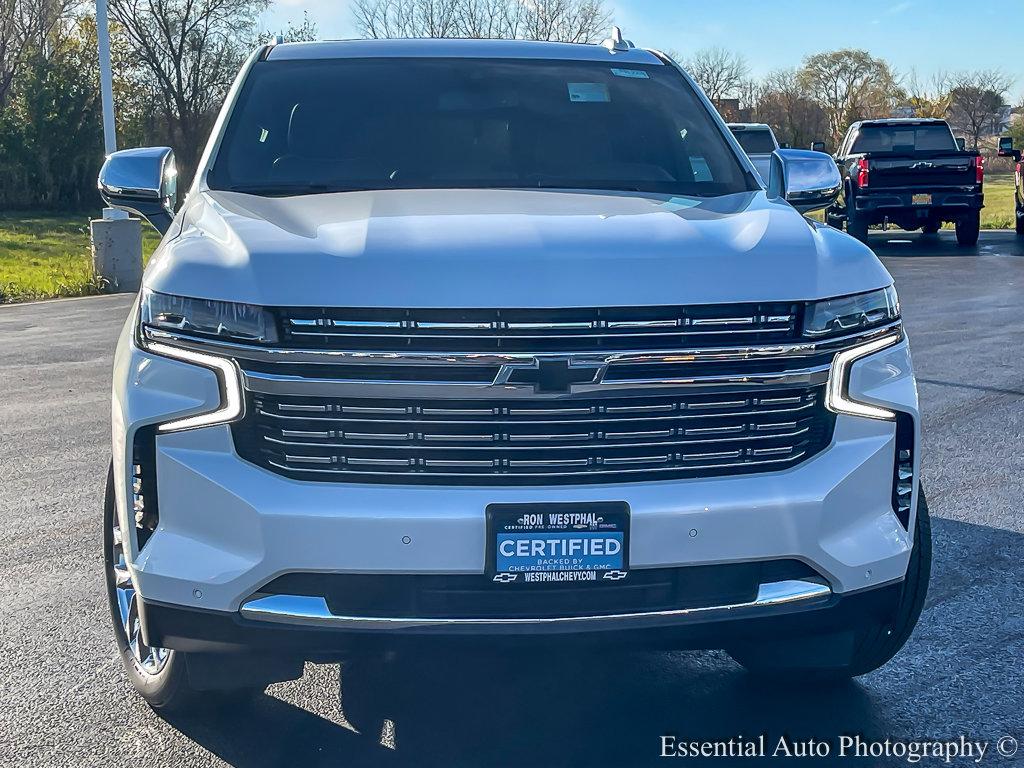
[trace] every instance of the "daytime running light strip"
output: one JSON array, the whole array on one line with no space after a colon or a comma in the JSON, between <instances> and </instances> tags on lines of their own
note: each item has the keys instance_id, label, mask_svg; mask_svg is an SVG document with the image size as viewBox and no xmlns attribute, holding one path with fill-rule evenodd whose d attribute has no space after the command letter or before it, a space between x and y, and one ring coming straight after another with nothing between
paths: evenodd
<instances>
[{"instance_id":1,"label":"daytime running light strip","mask_svg":"<svg viewBox=\"0 0 1024 768\"><path fill-rule=\"evenodd\" d=\"M158 343L151 343L145 348L157 354L210 369L217 373L222 386L223 397L219 407L212 411L160 424L157 431L164 432L178 431L227 423L240 417L243 412L243 400L238 373L233 363L227 359Z\"/></svg>"},{"instance_id":2,"label":"daytime running light strip","mask_svg":"<svg viewBox=\"0 0 1024 768\"><path fill-rule=\"evenodd\" d=\"M826 397L826 406L833 412L878 419L895 420L895 413L890 410L851 399L845 392L847 388L850 369L856 361L895 344L900 340L901 335L890 335L838 353L833 359L828 382Z\"/></svg>"}]
</instances>

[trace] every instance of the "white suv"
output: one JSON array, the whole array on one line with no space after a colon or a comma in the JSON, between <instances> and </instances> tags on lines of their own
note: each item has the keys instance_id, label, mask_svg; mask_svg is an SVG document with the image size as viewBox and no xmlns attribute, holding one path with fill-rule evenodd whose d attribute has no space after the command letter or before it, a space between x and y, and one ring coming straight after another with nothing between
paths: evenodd
<instances>
[{"instance_id":1,"label":"white suv","mask_svg":"<svg viewBox=\"0 0 1024 768\"><path fill-rule=\"evenodd\" d=\"M268 45L248 59L224 107L184 205L175 213L174 157L166 147L111 154L99 184L109 203L144 215L165 233L117 347L113 387L113 462L106 495L107 567L112 617L132 683L157 709L185 705L203 688L249 688L299 676L306 660L373 660L414 643L418 653L466 638L561 644L577 638L669 647L723 647L750 670L853 676L883 665L904 644L922 608L930 562L928 514L919 486L918 404L909 351L891 278L867 246L801 215L834 201L840 182L834 161L816 152L775 152L766 187L704 95L670 58L613 39L602 45L485 41L365 41Z\"/></svg>"}]
</instances>

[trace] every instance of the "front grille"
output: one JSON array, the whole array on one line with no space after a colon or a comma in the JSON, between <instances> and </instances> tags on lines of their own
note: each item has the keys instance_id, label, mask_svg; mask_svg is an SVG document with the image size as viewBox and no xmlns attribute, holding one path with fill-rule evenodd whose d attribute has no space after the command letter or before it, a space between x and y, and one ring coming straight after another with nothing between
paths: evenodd
<instances>
[{"instance_id":1,"label":"front grille","mask_svg":"<svg viewBox=\"0 0 1024 768\"><path fill-rule=\"evenodd\" d=\"M559 352L602 350L656 350L780 343L800 339L801 304L775 303L690 306L534 309L452 309L280 308L276 310L283 344L286 348L388 351Z\"/></svg>"},{"instance_id":2,"label":"front grille","mask_svg":"<svg viewBox=\"0 0 1024 768\"><path fill-rule=\"evenodd\" d=\"M822 579L821 575L799 560L779 560L747 563L632 570L624 581L594 583L496 584L485 575L424 575L297 573L283 575L262 587L257 594L324 596L332 613L340 616L455 619L478 618L544 618L674 610L750 602L756 598L759 584L792 579Z\"/></svg>"},{"instance_id":3,"label":"front grille","mask_svg":"<svg viewBox=\"0 0 1024 768\"><path fill-rule=\"evenodd\" d=\"M243 458L276 472L299 479L360 482L490 484L607 482L730 475L789 468L822 450L830 442L835 420L823 405L823 387L768 389L753 392L606 398L575 397L558 400L395 400L284 396L250 393L246 417L233 426L236 448Z\"/></svg>"}]
</instances>

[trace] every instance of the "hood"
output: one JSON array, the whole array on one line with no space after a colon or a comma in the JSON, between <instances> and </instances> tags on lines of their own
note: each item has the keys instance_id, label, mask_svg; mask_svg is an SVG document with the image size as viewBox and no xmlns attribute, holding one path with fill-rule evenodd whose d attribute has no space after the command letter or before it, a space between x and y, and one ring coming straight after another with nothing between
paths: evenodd
<instances>
[{"instance_id":1,"label":"hood","mask_svg":"<svg viewBox=\"0 0 1024 768\"><path fill-rule=\"evenodd\" d=\"M266 305L387 307L513 307L626 306L810 300L883 287L892 280L869 249L840 232L808 221L787 204L768 200L763 190L705 199L626 193L513 190L391 190L270 198L212 190L193 195L182 217L180 234L166 238L146 272L146 287L167 293Z\"/></svg>"}]
</instances>

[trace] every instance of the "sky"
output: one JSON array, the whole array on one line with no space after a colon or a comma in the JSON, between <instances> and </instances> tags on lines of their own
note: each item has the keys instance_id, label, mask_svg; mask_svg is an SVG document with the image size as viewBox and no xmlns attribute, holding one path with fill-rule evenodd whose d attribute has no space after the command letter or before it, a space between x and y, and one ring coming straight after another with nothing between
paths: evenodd
<instances>
[{"instance_id":1,"label":"sky","mask_svg":"<svg viewBox=\"0 0 1024 768\"><path fill-rule=\"evenodd\" d=\"M928 80L935 72L975 69L999 69L1016 79L1010 99L1018 104L1024 96L1024 57L1015 28L1021 17L1020 0L967 3L962 0L856 0L849 2L822 2L812 0L605 0L615 22L622 27L624 36L641 47L672 50L685 60L687 52L718 45L744 54L754 76L762 76L773 69L798 66L803 57L820 51L857 46L889 61L901 74L916 72L920 80ZM324 40L358 36L352 21L351 0L277 0L263 18L263 28L279 30L290 20L301 21L303 11L308 10Z\"/></svg>"}]
</instances>

